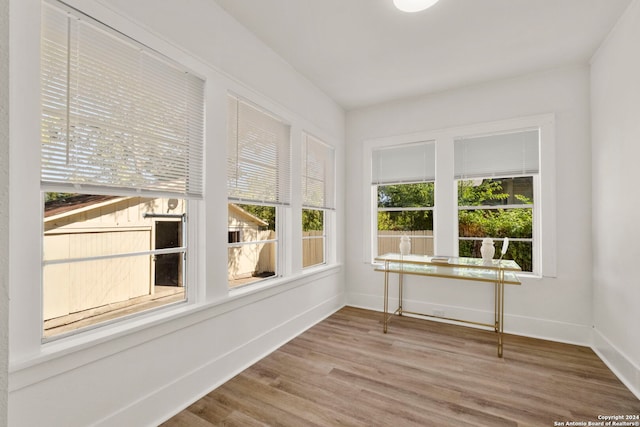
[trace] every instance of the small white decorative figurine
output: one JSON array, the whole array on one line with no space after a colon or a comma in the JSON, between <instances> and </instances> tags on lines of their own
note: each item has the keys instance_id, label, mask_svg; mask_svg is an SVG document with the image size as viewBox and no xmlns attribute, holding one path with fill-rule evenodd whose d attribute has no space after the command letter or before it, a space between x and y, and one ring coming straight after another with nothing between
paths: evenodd
<instances>
[{"instance_id":1,"label":"small white decorative figurine","mask_svg":"<svg viewBox=\"0 0 640 427\"><path fill-rule=\"evenodd\" d=\"M481 250L482 258L485 262L490 261L492 260L495 254L495 249L493 239L489 238L485 238L482 242Z\"/></svg>"}]
</instances>

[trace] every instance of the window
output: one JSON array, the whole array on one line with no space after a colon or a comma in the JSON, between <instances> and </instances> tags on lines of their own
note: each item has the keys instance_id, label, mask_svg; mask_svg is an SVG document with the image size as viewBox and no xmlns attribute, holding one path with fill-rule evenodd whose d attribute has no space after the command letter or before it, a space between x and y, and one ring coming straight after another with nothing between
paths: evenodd
<instances>
[{"instance_id":1,"label":"window","mask_svg":"<svg viewBox=\"0 0 640 427\"><path fill-rule=\"evenodd\" d=\"M241 231L239 230L230 230L228 233L228 243L237 243L241 241Z\"/></svg>"},{"instance_id":2,"label":"window","mask_svg":"<svg viewBox=\"0 0 640 427\"><path fill-rule=\"evenodd\" d=\"M280 224L283 210L289 208L291 183L290 174L291 153L290 146L290 126L268 112L234 96L229 96L229 106L227 180L229 207L228 227L230 231L240 230L241 242L229 242L228 255L228 269L229 287L236 287L279 275L280 260L284 259Z\"/></svg>"},{"instance_id":3,"label":"window","mask_svg":"<svg viewBox=\"0 0 640 427\"><path fill-rule=\"evenodd\" d=\"M492 238L499 255L503 237L509 237L510 243L506 258L516 260L524 270L538 276L554 277L556 273L555 154L555 120L552 114L547 114L376 139L364 142L366 161L370 167L364 169L363 189L370 198L371 212L363 221L366 232L364 241L366 262L375 262L376 255L388 252L399 253L400 238L406 234L411 238L411 254L434 254L446 256L478 256L482 238Z\"/></svg>"},{"instance_id":4,"label":"window","mask_svg":"<svg viewBox=\"0 0 640 427\"><path fill-rule=\"evenodd\" d=\"M534 197L539 167L539 130L531 130L460 139L454 142L455 158L455 176L457 180L458 208L459 256L480 257L480 248L483 238L501 239L508 236L511 242L505 258L516 260L524 271L533 272L534 218ZM500 251L501 242L496 240L496 250Z\"/></svg>"},{"instance_id":5,"label":"window","mask_svg":"<svg viewBox=\"0 0 640 427\"><path fill-rule=\"evenodd\" d=\"M45 3L43 7L41 67L42 113L41 187L44 195L43 278L43 337L48 338L126 316L130 313L185 300L190 268L189 229L196 225L187 221L188 206L203 196L203 138L204 82L169 59L76 11L57 3Z\"/></svg>"},{"instance_id":6,"label":"window","mask_svg":"<svg viewBox=\"0 0 640 427\"><path fill-rule=\"evenodd\" d=\"M428 255L434 255L433 239L434 235L433 211L434 207L434 182L428 182L424 183L386 185L377 187L378 203L377 219L378 227L378 254L398 252L401 236L407 236L411 239L411 254Z\"/></svg>"},{"instance_id":7,"label":"window","mask_svg":"<svg viewBox=\"0 0 640 427\"><path fill-rule=\"evenodd\" d=\"M303 142L302 169L302 203L303 207L302 214L302 225L303 237L302 248L303 268L326 263L327 239L326 217L335 209L335 154L334 149L313 136L305 134Z\"/></svg>"},{"instance_id":8,"label":"window","mask_svg":"<svg viewBox=\"0 0 640 427\"><path fill-rule=\"evenodd\" d=\"M375 253L381 255L385 253L398 252L401 236L409 236L412 244L411 254L434 255L434 212L435 202L434 195L435 183L435 145L432 141L414 144L403 145L373 150L372 174L374 191L377 196L376 219L377 219L376 238L377 245Z\"/></svg>"},{"instance_id":9,"label":"window","mask_svg":"<svg viewBox=\"0 0 640 427\"><path fill-rule=\"evenodd\" d=\"M510 243L505 258L515 260L521 267L523 271L533 272L532 260L533 256L533 177L502 178L466 180L458 180L458 204L459 256L474 257L481 257L480 250L483 238L501 239L509 236ZM502 239L494 242L497 254L501 251Z\"/></svg>"}]
</instances>

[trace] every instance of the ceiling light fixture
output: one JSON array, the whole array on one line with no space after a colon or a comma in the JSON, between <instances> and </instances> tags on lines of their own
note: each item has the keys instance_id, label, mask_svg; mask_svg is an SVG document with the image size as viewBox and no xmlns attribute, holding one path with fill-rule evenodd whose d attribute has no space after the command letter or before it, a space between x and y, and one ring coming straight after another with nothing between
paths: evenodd
<instances>
[{"instance_id":1,"label":"ceiling light fixture","mask_svg":"<svg viewBox=\"0 0 640 427\"><path fill-rule=\"evenodd\" d=\"M393 0L395 7L401 11L406 12L418 12L426 9L432 6L440 0Z\"/></svg>"}]
</instances>

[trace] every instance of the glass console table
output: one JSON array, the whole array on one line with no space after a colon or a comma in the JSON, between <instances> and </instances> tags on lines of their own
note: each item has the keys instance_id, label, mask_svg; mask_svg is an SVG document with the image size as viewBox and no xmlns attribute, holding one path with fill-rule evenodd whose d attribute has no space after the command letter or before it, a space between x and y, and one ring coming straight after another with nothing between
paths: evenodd
<instances>
[{"instance_id":1,"label":"glass console table","mask_svg":"<svg viewBox=\"0 0 640 427\"><path fill-rule=\"evenodd\" d=\"M497 351L499 357L503 357L504 295L504 285L521 285L515 272L522 270L514 260L493 260L487 263L480 258L450 257L433 257L422 255L402 255L394 253L390 253L378 257L374 260L383 263L374 269L384 273L384 311L383 332L387 334L389 321L395 315L411 314L419 316L435 318L476 325L492 328L498 335ZM405 274L482 282L493 284L494 288L494 323L483 323L461 319L450 318L408 311L403 309L403 278ZM392 272L398 274L398 307L393 313L389 313L389 277Z\"/></svg>"}]
</instances>

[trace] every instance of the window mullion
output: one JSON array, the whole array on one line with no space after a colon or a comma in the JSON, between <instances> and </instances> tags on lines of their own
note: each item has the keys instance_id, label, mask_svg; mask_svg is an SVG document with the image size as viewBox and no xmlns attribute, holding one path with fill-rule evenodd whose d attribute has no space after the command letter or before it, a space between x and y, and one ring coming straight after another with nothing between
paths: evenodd
<instances>
[{"instance_id":1,"label":"window mullion","mask_svg":"<svg viewBox=\"0 0 640 427\"><path fill-rule=\"evenodd\" d=\"M437 139L436 160L437 165L434 196L435 200L434 221L435 238L434 245L436 254L452 256L458 254L458 226L457 228L458 216L457 201L455 188L454 173L454 161L453 138L449 136L443 136Z\"/></svg>"}]
</instances>

